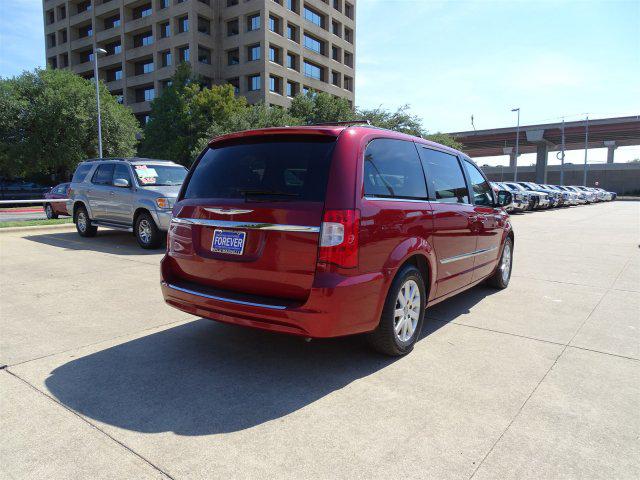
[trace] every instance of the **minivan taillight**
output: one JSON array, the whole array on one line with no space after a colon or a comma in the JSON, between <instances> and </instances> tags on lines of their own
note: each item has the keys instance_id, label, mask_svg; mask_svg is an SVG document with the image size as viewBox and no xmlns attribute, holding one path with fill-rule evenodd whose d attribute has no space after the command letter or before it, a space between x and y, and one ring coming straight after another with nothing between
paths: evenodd
<instances>
[{"instance_id":1,"label":"minivan taillight","mask_svg":"<svg viewBox=\"0 0 640 480\"><path fill-rule=\"evenodd\" d=\"M344 268L353 268L358 266L359 229L360 213L358 210L325 210L320 233L318 262L323 263L332 264Z\"/></svg>"}]
</instances>

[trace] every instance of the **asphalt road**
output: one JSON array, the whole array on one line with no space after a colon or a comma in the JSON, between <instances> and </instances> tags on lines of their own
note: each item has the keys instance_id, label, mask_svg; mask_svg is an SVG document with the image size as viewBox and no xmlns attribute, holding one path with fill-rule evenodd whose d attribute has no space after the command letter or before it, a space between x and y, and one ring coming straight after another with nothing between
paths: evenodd
<instances>
[{"instance_id":1,"label":"asphalt road","mask_svg":"<svg viewBox=\"0 0 640 480\"><path fill-rule=\"evenodd\" d=\"M427 311L428 324L412 355L397 360L370 353L358 337L306 343L300 339L227 326L192 317L164 305L159 290L158 263L162 254L139 250L132 235L101 230L95 239L81 239L72 228L0 233L0 363L8 365L0 374L0 478L306 478L404 478L473 479L640 478L640 202L620 202L514 216L515 260L512 283L505 292L477 287Z\"/></svg>"}]
</instances>

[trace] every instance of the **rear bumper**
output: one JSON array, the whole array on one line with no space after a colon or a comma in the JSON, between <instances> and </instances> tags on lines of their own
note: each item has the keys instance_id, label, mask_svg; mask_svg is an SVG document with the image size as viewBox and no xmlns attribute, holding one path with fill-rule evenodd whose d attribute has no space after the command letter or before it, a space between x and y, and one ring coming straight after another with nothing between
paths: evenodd
<instances>
[{"instance_id":1,"label":"rear bumper","mask_svg":"<svg viewBox=\"0 0 640 480\"><path fill-rule=\"evenodd\" d=\"M317 274L308 298L303 305L278 304L277 300L268 304L237 298L227 298L222 294L211 294L191 288L185 288L178 282L172 282L165 273L166 267L166 256L162 263L162 274L161 287L166 303L180 310L198 316L218 321L277 332L317 338L334 337L371 331L377 327L388 284L385 276L381 273L365 274L347 277L335 274Z\"/></svg>"}]
</instances>

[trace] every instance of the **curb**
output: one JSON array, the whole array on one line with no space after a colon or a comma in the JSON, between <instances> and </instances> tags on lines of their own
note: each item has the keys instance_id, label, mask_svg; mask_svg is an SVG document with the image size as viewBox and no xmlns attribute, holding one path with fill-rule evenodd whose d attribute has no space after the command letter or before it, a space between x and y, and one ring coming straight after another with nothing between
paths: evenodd
<instances>
[{"instance_id":1,"label":"curb","mask_svg":"<svg viewBox=\"0 0 640 480\"><path fill-rule=\"evenodd\" d=\"M25 232L35 232L51 230L55 231L60 230L68 229L75 230L75 225L72 223L68 224L46 225L24 226L0 228L0 235L3 234Z\"/></svg>"}]
</instances>

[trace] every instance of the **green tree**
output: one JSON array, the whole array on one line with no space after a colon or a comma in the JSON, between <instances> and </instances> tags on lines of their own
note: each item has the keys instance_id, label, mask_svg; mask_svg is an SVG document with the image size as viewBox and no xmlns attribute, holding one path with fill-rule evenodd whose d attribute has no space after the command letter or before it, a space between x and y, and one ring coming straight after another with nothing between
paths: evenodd
<instances>
[{"instance_id":1,"label":"green tree","mask_svg":"<svg viewBox=\"0 0 640 480\"><path fill-rule=\"evenodd\" d=\"M463 150L463 145L450 135L446 133L442 133L438 132L439 133L429 134L425 136L426 139L458 150Z\"/></svg>"},{"instance_id":2,"label":"green tree","mask_svg":"<svg viewBox=\"0 0 640 480\"><path fill-rule=\"evenodd\" d=\"M369 121L372 125L416 136L422 137L427 134L422 125L422 120L419 116L409 113L409 105L404 105L393 112L380 107L373 109L357 109L358 117Z\"/></svg>"},{"instance_id":3,"label":"green tree","mask_svg":"<svg viewBox=\"0 0 640 480\"><path fill-rule=\"evenodd\" d=\"M305 94L297 94L292 101L289 111L290 115L299 119L305 124L313 124L355 120L356 116L353 110L346 99L336 97L324 92L318 92L310 91Z\"/></svg>"},{"instance_id":4,"label":"green tree","mask_svg":"<svg viewBox=\"0 0 640 480\"><path fill-rule=\"evenodd\" d=\"M23 176L42 179L51 176L56 180L65 180L81 160L98 156L97 121L95 86L92 81L87 80L67 70L44 70L38 69L32 72L25 72L19 76L0 80L0 107L3 113L0 117L0 176ZM104 85L100 83L103 148L103 156L130 156L134 154L139 126L131 111L117 102Z\"/></svg>"}]
</instances>

